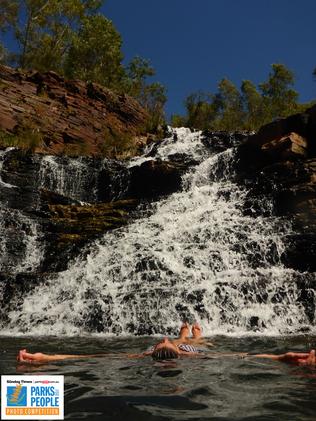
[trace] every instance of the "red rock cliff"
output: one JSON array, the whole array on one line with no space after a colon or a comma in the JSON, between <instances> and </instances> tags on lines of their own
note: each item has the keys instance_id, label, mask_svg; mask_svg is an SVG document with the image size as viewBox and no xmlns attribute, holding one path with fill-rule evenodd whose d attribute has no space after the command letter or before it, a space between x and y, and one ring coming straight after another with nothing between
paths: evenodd
<instances>
[{"instance_id":1,"label":"red rock cliff","mask_svg":"<svg viewBox=\"0 0 316 421\"><path fill-rule=\"evenodd\" d=\"M53 72L40 73L36 72L25 73L0 65L0 131L9 135L22 133L31 135L35 133L39 140L34 151L43 153L56 154L108 155L110 150L116 149L115 142L122 142L135 150L141 141L148 115L136 100L126 95L119 95L99 85L80 81L68 81Z\"/></svg>"}]
</instances>

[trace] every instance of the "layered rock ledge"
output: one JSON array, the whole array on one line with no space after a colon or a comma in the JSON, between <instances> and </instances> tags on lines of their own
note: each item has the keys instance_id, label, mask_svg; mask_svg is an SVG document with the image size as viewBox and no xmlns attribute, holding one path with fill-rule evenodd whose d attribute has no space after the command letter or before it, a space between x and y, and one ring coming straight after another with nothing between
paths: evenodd
<instances>
[{"instance_id":1,"label":"layered rock ledge","mask_svg":"<svg viewBox=\"0 0 316 421\"><path fill-rule=\"evenodd\" d=\"M125 94L119 95L97 84L83 82L78 80L70 81L53 72L40 73L36 72L25 73L0 65L0 129L3 133L0 137L0 145L7 146L6 141L10 141L10 136L20 137L20 143L15 146L28 147L36 152L52 154L107 156L116 152L119 147L128 154L132 154L147 141L145 127L148 116L146 112L137 101Z\"/></svg>"}]
</instances>

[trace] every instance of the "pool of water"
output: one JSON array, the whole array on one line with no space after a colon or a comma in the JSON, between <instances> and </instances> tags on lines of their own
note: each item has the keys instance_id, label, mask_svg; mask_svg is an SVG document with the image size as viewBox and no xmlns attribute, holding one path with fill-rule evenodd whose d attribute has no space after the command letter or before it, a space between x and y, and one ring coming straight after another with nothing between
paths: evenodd
<instances>
[{"instance_id":1,"label":"pool of water","mask_svg":"<svg viewBox=\"0 0 316 421\"><path fill-rule=\"evenodd\" d=\"M316 420L316 369L289 365L269 360L231 358L201 359L184 358L174 362L162 363L155 362L149 357L141 359L129 359L119 355L84 360L66 361L39 366L17 365L15 359L18 349L25 348L33 352L38 351L52 353L102 353L141 352L159 339L148 337L126 337L122 338L88 337L65 338L47 337L0 337L1 353L0 370L1 374L42 374L63 374L65 378L65 420L147 420L203 420L274 421ZM304 351L316 345L316 337L269 338L265 337L237 338L220 337L210 338L214 343L214 352L264 352L279 353L289 350Z\"/></svg>"}]
</instances>

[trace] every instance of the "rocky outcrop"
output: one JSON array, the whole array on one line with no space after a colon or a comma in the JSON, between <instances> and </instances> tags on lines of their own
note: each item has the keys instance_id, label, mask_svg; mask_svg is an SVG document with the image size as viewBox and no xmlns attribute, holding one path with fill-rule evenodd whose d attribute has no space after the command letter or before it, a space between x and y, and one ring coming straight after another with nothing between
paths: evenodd
<instances>
[{"instance_id":1,"label":"rocky outcrop","mask_svg":"<svg viewBox=\"0 0 316 421\"><path fill-rule=\"evenodd\" d=\"M0 144L6 146L13 141L17 145L40 153L77 155L110 156L117 154L133 155L147 140L144 130L148 116L142 107L132 98L126 95L119 95L97 84L66 80L54 72L41 73L37 72L31 72L25 73L0 65Z\"/></svg>"},{"instance_id":2,"label":"rocky outcrop","mask_svg":"<svg viewBox=\"0 0 316 421\"><path fill-rule=\"evenodd\" d=\"M284 263L288 266L304 271L316 271L316 261L315 257L316 247L316 104L304 113L291 116L285 119L278 120L262 127L257 134L250 136L238 149L238 155L237 172L239 181L252 185L251 194L255 195L270 194L274 201L274 211L277 215L286 217L291 220L295 234L289 236L288 241L289 246L284 258Z\"/></svg>"}]
</instances>

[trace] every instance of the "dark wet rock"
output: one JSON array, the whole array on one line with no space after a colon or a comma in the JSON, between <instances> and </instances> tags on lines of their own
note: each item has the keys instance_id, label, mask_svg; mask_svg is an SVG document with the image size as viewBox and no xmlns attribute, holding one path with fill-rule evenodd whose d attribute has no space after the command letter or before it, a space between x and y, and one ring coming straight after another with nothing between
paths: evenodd
<instances>
[{"instance_id":1,"label":"dark wet rock","mask_svg":"<svg viewBox=\"0 0 316 421\"><path fill-rule=\"evenodd\" d=\"M315 249L314 245L316 229L316 105L302 113L294 115L287 118L278 120L264 126L254 135L249 136L247 140L238 147L236 166L236 179L241 183L246 184L249 189L249 200L246 200L244 212L255 216L260 214L260 201L266 196L272 197L274 206L273 213L288 219L296 233L289 239L288 250L283 259L285 264L289 267L303 271L315 271Z\"/></svg>"},{"instance_id":2,"label":"dark wet rock","mask_svg":"<svg viewBox=\"0 0 316 421\"><path fill-rule=\"evenodd\" d=\"M69 256L74 257L80 252L83 246L88 242L110 230L127 224L131 210L135 209L138 201L132 200L127 200L108 203L80 205L68 205L54 204L48 205L50 217L44 222L44 227L46 242L45 254L42 265L44 269L48 267L54 271L59 271L65 269L69 258ZM68 259L60 259L60 256L67 256Z\"/></svg>"},{"instance_id":3,"label":"dark wet rock","mask_svg":"<svg viewBox=\"0 0 316 421\"><path fill-rule=\"evenodd\" d=\"M282 261L286 266L302 272L316 272L316 232L309 232L307 233L300 233L294 234L287 236L286 240L287 246L285 253L282 257Z\"/></svg>"},{"instance_id":4,"label":"dark wet rock","mask_svg":"<svg viewBox=\"0 0 316 421\"><path fill-rule=\"evenodd\" d=\"M49 205L80 205L80 202L73 199L71 199L63 195L44 189L40 189L40 193L42 201L42 208L46 210L49 210Z\"/></svg>"},{"instance_id":5,"label":"dark wet rock","mask_svg":"<svg viewBox=\"0 0 316 421\"><path fill-rule=\"evenodd\" d=\"M173 163L178 164L182 167L185 166L185 167L194 166L200 163L199 162L199 161L192 158L193 157L189 155L184 153L176 153L168 156L168 160Z\"/></svg>"},{"instance_id":6,"label":"dark wet rock","mask_svg":"<svg viewBox=\"0 0 316 421\"><path fill-rule=\"evenodd\" d=\"M181 176L187 168L186 164L168 161L156 160L151 160L145 162L139 166L132 167L131 170L130 184L128 193L130 197L145 198L150 199L159 197L159 196L172 193L178 190L181 186Z\"/></svg>"},{"instance_id":7,"label":"dark wet rock","mask_svg":"<svg viewBox=\"0 0 316 421\"><path fill-rule=\"evenodd\" d=\"M303 113L294 115L287 118L277 120L260 128L256 134L249 136L245 142L240 146L238 155L239 161L238 169L248 175L265 167L279 162L294 161L309 159L315 157L316 153L316 104Z\"/></svg>"},{"instance_id":8,"label":"dark wet rock","mask_svg":"<svg viewBox=\"0 0 316 421\"><path fill-rule=\"evenodd\" d=\"M222 152L230 148L236 147L244 143L249 136L249 133L245 132L232 132L218 131L214 132L209 130L205 130L202 134L202 143L214 153Z\"/></svg>"},{"instance_id":9,"label":"dark wet rock","mask_svg":"<svg viewBox=\"0 0 316 421\"><path fill-rule=\"evenodd\" d=\"M14 270L18 267L32 271L36 270L21 264L32 250L27 250L27 244L31 236L39 241L33 246L42 248L42 258L40 270L53 272L65 269L69 261L78 255L85 244L103 233L127 223L130 212L136 208L137 200L114 201L124 194L124 179L123 175L129 173L124 166L115 161L84 157L80 158L73 166L75 159L65 157L55 158L58 165L57 175L64 177L63 184L66 195L42 187L47 182L48 187L55 188L59 187L47 179L52 176L52 168L48 167L45 174L41 174L43 155L33 154L16 149L6 151L2 158L2 170L0 176L0 189L2 242L6 251L2 253L0 261L2 270ZM77 199L71 196L72 183L76 187ZM82 204L81 199L90 199L90 203ZM81 172L77 172L76 164ZM94 182L95 186L88 184ZM70 171L74 166L74 172Z\"/></svg>"}]
</instances>

